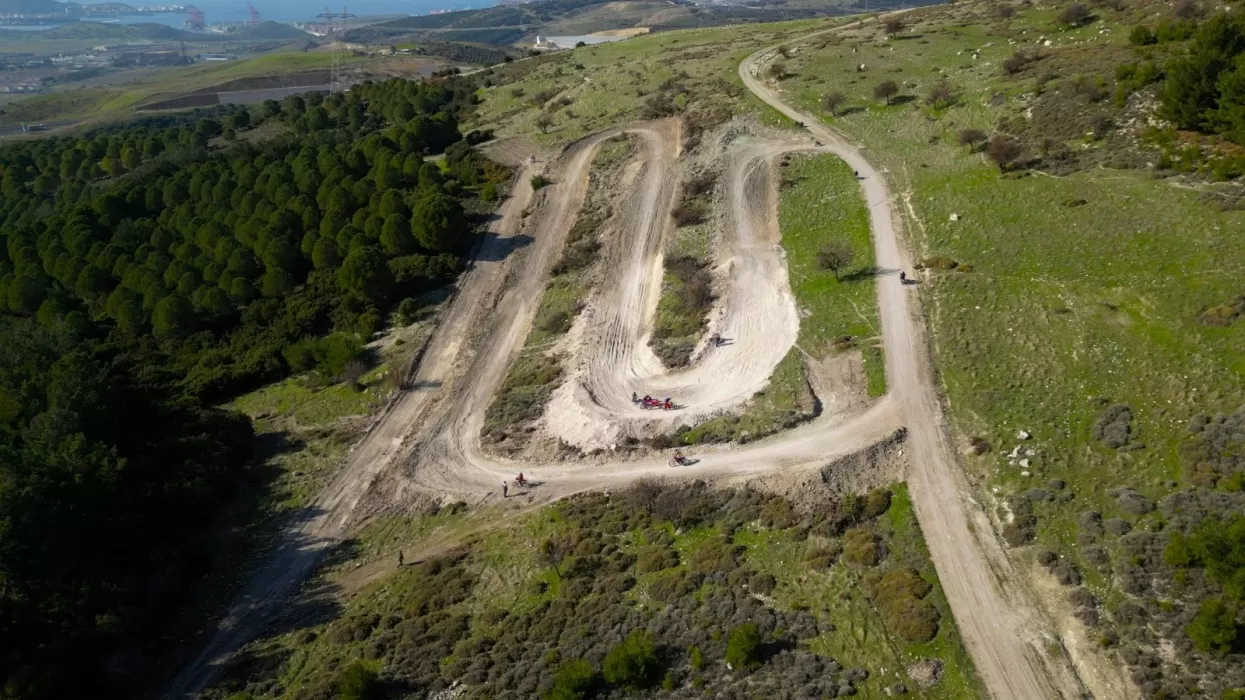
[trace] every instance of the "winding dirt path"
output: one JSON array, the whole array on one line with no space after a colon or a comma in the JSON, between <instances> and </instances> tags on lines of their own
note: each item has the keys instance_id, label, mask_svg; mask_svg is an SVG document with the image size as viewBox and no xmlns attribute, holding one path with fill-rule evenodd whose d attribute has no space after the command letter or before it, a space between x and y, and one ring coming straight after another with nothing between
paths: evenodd
<instances>
[{"instance_id":1,"label":"winding dirt path","mask_svg":"<svg viewBox=\"0 0 1245 700\"><path fill-rule=\"evenodd\" d=\"M1006 556L984 512L974 497L953 449L921 317L919 296L900 283L897 272L912 269L908 254L900 245L899 229L892 215L895 202L885 178L851 143L816 117L794 109L760 78L762 67L775 57L778 46L751 55L740 64L739 75L756 96L792 120L803 122L818 139L859 173L870 216L877 265L883 272L877 283L889 392L907 428L912 455L907 478L919 521L944 590L964 641L992 697L1000 699L1084 698L1085 691L1063 651L1047 651L1058 644L1045 619Z\"/></svg>"},{"instance_id":2,"label":"winding dirt path","mask_svg":"<svg viewBox=\"0 0 1245 700\"><path fill-rule=\"evenodd\" d=\"M746 85L763 100L794 119L805 122L827 146L815 147L810 140L748 141L730 151L726 178L729 275L713 328L737 344L700 353L694 367L667 374L647 347L647 328L662 277L661 245L673 192L673 168L678 155L679 123L671 120L616 127L576 142L544 169L555 183L534 194L527 183L542 166L527 165L420 360L410 389L390 404L306 517L294 524L237 601L205 649L170 685L168 698L188 698L209 685L225 660L265 628L330 547L342 539L363 498L378 480L387 479L397 495L432 494L444 500L491 501L500 497L500 483L521 471L544 483L523 501L532 505L580 491L624 486L644 476L734 479L817 469L836 459L877 445L906 427L914 454L908 479L921 526L962 635L993 697L1012 699L1073 698L1082 691L1061 654L1053 659L1045 650L1054 640L1027 594L1010 582L1017 580L979 505L974 500L952 450L915 296L900 285L896 274L879 276L878 291L890 394L859 412L827 411L805 426L741 447L698 450L699 463L672 471L661 453L638 459L593 459L565 462L519 463L486 455L479 444L485 413L531 326L550 273L585 199L593 156L605 140L624 132L636 136L643 168L620 218L621 253L584 322L591 337L554 416L581 414L584 433L600 444L609 438L597 428L633 418L629 392L667 394L704 412L737 406L759 389L794 342L799 329L774 216L775 187L764 166L778 154L799 150L834 152L863 174L862 188L870 206L878 266L896 272L907 265L893 220L887 183L853 146L813 118L791 109L755 76L773 49L750 56L739 69ZM516 246L520 231L531 235L530 246ZM521 215L531 202L535 212L530 222ZM686 421L690 413L661 419Z\"/></svg>"}]
</instances>

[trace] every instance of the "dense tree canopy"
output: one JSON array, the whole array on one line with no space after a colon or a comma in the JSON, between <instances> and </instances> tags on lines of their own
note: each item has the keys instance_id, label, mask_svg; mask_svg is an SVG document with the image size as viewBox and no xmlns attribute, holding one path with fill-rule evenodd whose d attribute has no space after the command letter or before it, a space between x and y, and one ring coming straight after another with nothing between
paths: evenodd
<instances>
[{"instance_id":1,"label":"dense tree canopy","mask_svg":"<svg viewBox=\"0 0 1245 700\"><path fill-rule=\"evenodd\" d=\"M509 174L484 158L459 133L458 120L472 104L469 90L397 79L355 86L348 94L296 96L256 108L226 107L195 115L153 118L80 135L36 140L0 148L0 545L0 698L136 697L148 692L172 613L193 604L191 588L211 567L211 529L245 477L254 434L246 418L206 407L287 372L314 369L327 377L350 377L363 341L395 302L453 279L474 239L475 223L464 205L484 186L495 188ZM236 136L267 121L278 122L268 140ZM444 170L425 157L447 150Z\"/></svg>"},{"instance_id":2,"label":"dense tree canopy","mask_svg":"<svg viewBox=\"0 0 1245 700\"><path fill-rule=\"evenodd\" d=\"M505 170L481 157L458 133L457 118L471 98L442 85L396 80L360 85L345 95L294 97L264 106L258 119L236 109L222 118L233 129L244 129L260 119L279 119L290 129L269 142L214 146L223 121L213 116L32 142L0 151L0 309L11 314L60 316L75 311L130 336L152 335L167 347L195 394L215 399L282 373L281 345L334 327L355 331L354 320L377 315L397 298L443 282L459 270L474 230L461 202L483 184L496 184L506 177ZM447 149L446 172L423 157ZM397 259L401 271L385 269Z\"/></svg>"},{"instance_id":3,"label":"dense tree canopy","mask_svg":"<svg viewBox=\"0 0 1245 700\"><path fill-rule=\"evenodd\" d=\"M1233 14L1219 14L1198 26L1187 54L1166 65L1167 79L1160 94L1163 114L1182 128L1223 134L1237 143L1245 143L1245 19Z\"/></svg>"},{"instance_id":4,"label":"dense tree canopy","mask_svg":"<svg viewBox=\"0 0 1245 700\"><path fill-rule=\"evenodd\" d=\"M187 588L204 569L204 547L195 541L204 534L219 503L229 496L252 445L250 421L183 398L150 357L78 337L66 322L46 328L32 320L0 316L0 513L0 683L5 698L125 697L128 677L152 663L140 641L145 631L184 602Z\"/></svg>"}]
</instances>

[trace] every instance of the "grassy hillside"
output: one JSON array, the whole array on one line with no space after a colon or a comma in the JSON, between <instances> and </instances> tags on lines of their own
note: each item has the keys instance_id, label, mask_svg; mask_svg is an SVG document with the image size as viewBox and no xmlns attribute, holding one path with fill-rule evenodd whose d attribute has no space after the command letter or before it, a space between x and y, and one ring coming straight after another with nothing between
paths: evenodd
<instances>
[{"instance_id":1,"label":"grassy hillside","mask_svg":"<svg viewBox=\"0 0 1245 700\"><path fill-rule=\"evenodd\" d=\"M377 523L346 551L365 552L371 579L338 610L330 599L304 600L306 613L288 619L233 662L224 681L205 697L338 697L355 683L374 688L378 698L449 690L459 698L678 697L735 697L739 692L774 697L854 696L878 700L902 689L915 698L965 699L983 697L930 565L903 485L803 512L784 499L746 490L711 491L702 486L675 487L643 482L631 490L610 495L585 495L499 523L496 511L466 515L453 506L394 523ZM393 568L400 547L411 555L405 566ZM325 580L356 587L349 577ZM351 571L356 564L346 559L338 570Z\"/></svg>"},{"instance_id":2,"label":"grassy hillside","mask_svg":"<svg viewBox=\"0 0 1245 700\"><path fill-rule=\"evenodd\" d=\"M1203 9L1137 3L1096 5L1074 24L1066 7L979 3L911 12L889 27L880 23L801 44L779 59L782 89L795 101L861 141L890 172L913 219L908 233L924 264L917 274L932 319L937 361L972 476L997 505L1004 535L1025 557L1034 556L1071 589L1069 606L1105 646L1121 645L1124 662L1146 668L1160 642L1172 645L1182 665L1145 670L1138 677L1147 695L1200 681L1207 690L1241 687L1240 655L1205 653L1187 630L1206 600L1233 595L1223 572L1201 560L1163 557L1174 530L1192 529L1211 512L1226 516L1239 506L1241 437L1234 412L1245 402L1245 324L1235 322L1245 267L1245 217L1234 205L1238 185L1223 163L1236 148L1221 139L1171 130L1155 119L1155 81L1188 41L1130 47L1133 26L1199 20ZM894 97L878 97L885 82L894 81ZM1140 80L1148 60L1161 70Z\"/></svg>"}]
</instances>

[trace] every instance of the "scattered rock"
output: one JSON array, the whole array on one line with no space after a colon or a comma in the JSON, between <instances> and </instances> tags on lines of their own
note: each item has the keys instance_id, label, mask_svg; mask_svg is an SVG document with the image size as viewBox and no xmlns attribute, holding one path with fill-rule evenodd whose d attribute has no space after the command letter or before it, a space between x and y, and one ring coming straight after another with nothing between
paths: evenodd
<instances>
[{"instance_id":1,"label":"scattered rock","mask_svg":"<svg viewBox=\"0 0 1245 700\"><path fill-rule=\"evenodd\" d=\"M907 666L906 671L910 679L921 689L927 689L937 684L941 678L943 671L943 661L936 659L923 659Z\"/></svg>"},{"instance_id":2,"label":"scattered rock","mask_svg":"<svg viewBox=\"0 0 1245 700\"><path fill-rule=\"evenodd\" d=\"M902 683L897 683L887 687L883 690L887 696L903 695L907 693L907 687Z\"/></svg>"}]
</instances>

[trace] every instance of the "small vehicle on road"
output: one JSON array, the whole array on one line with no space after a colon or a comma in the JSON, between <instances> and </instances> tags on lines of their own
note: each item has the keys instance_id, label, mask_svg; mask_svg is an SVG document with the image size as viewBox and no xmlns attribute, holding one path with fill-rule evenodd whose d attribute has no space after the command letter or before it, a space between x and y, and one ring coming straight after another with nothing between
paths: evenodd
<instances>
[{"instance_id":1,"label":"small vehicle on road","mask_svg":"<svg viewBox=\"0 0 1245 700\"><path fill-rule=\"evenodd\" d=\"M696 463L696 461L685 456L681 450L675 452L675 453L668 463L670 467L683 466L688 466Z\"/></svg>"}]
</instances>

